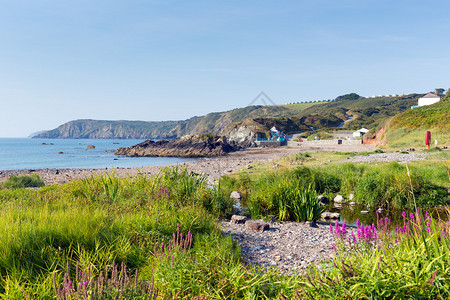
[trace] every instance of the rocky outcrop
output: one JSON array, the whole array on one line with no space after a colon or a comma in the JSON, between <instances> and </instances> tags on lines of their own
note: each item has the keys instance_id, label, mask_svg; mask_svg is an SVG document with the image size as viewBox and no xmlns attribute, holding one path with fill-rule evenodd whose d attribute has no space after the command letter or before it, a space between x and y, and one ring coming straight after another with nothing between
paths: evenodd
<instances>
[{"instance_id":1,"label":"rocky outcrop","mask_svg":"<svg viewBox=\"0 0 450 300\"><path fill-rule=\"evenodd\" d=\"M251 126L239 126L234 128L230 129L226 132L226 136L228 141L236 143L246 147L250 147L256 145L254 141L255 141L255 136L256 134L253 127L252 129Z\"/></svg>"},{"instance_id":2,"label":"rocky outcrop","mask_svg":"<svg viewBox=\"0 0 450 300\"><path fill-rule=\"evenodd\" d=\"M228 143L225 137L208 134L201 134L197 135L189 135L173 141L166 140L156 141L149 140L131 147L116 149L115 154L120 155L124 155L132 157L202 157L223 156L238 149Z\"/></svg>"}]
</instances>

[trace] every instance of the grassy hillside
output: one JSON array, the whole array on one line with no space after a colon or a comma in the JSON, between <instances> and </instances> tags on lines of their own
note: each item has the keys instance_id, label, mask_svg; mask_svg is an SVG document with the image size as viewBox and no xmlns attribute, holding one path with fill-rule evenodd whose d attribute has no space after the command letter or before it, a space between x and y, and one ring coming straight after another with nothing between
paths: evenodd
<instances>
[{"instance_id":1,"label":"grassy hillside","mask_svg":"<svg viewBox=\"0 0 450 300\"><path fill-rule=\"evenodd\" d=\"M392 97L360 98L355 100L343 100L330 102L320 103L305 109L299 113L299 116L307 116L312 115L327 116L331 115L343 120L347 119L346 113L350 115L354 116L354 120L345 124L344 129L355 130L364 127L368 129L374 129L384 123L387 119L407 110L412 106L417 104L417 99L422 95L418 94L404 95L406 96Z\"/></svg>"},{"instance_id":2,"label":"grassy hillside","mask_svg":"<svg viewBox=\"0 0 450 300\"><path fill-rule=\"evenodd\" d=\"M192 118L182 122L173 129L169 134L178 137L188 134L195 134L208 132L213 133L221 133L222 131L233 123L256 118L265 118L284 117L294 115L295 112L285 107L279 106L250 106L242 108L234 109L229 111L217 113L211 113L204 116Z\"/></svg>"},{"instance_id":3,"label":"grassy hillside","mask_svg":"<svg viewBox=\"0 0 450 300\"><path fill-rule=\"evenodd\" d=\"M424 147L425 131L430 130L432 135L432 145L434 145L434 140L438 140L438 146L450 146L450 98L448 94L446 98L435 104L427 106L421 107L406 111L392 119L386 129L384 137L390 147Z\"/></svg>"},{"instance_id":4,"label":"grassy hillside","mask_svg":"<svg viewBox=\"0 0 450 300\"><path fill-rule=\"evenodd\" d=\"M250 106L223 112L216 112L182 121L147 122L141 121L115 121L81 120L72 121L64 124L55 129L38 134L37 138L136 138L141 139L152 138L156 139L167 138L176 138L189 134L210 133L221 134L231 127L235 127L245 121L259 119L255 122L263 126L270 126L266 130L273 126L281 127L285 132L294 132L303 131L305 127L310 126L325 130L333 130L351 115L355 118L351 121L346 123L342 129L353 130L363 127L375 130L388 119L410 108L413 105L417 104L417 99L422 95L414 94L398 97L362 98L355 94L350 94L338 97L336 101L330 102L299 103L295 104L264 106ZM355 97L344 97L350 95L355 95Z\"/></svg>"}]
</instances>

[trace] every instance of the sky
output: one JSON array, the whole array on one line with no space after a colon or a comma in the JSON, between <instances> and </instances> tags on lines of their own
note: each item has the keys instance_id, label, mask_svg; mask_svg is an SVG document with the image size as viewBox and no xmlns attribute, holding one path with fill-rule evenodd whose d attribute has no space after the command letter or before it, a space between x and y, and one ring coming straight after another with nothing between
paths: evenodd
<instances>
[{"instance_id":1,"label":"sky","mask_svg":"<svg viewBox=\"0 0 450 300\"><path fill-rule=\"evenodd\" d=\"M184 1L162 0L83 0L71 1L49 0L0 0L0 137L25 137L36 131L52 129L70 120L83 119L159 121L178 120L249 105L262 90L277 104L309 100L327 99L354 92L364 96L429 92L436 88L450 88L450 1L381 0L277 1L270 0Z\"/></svg>"}]
</instances>

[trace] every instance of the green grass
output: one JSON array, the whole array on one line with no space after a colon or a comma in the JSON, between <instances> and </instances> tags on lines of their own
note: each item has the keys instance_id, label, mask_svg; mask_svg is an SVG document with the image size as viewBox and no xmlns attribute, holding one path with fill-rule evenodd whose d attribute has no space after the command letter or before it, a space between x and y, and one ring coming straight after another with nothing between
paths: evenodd
<instances>
[{"instance_id":1,"label":"green grass","mask_svg":"<svg viewBox=\"0 0 450 300\"><path fill-rule=\"evenodd\" d=\"M363 165L343 164L296 168L289 171L277 170L255 178L244 173L236 177L225 177L219 187L209 188L204 177L191 174L184 169L170 168L153 177L140 176L134 179L118 178L113 175L88 178L59 186L45 186L40 189L6 188L0 189L0 297L7 299L63 299L61 294L71 279L75 284L65 291L74 298L81 298L84 293L97 293L97 299L151 299L145 292L120 278L135 278L155 287L152 294L158 289L158 299L227 299L293 299L297 297L310 299L379 298L387 297L400 298L427 296L448 298L449 270L448 234L444 236L437 228L445 228L433 221L429 222L434 234L421 233L411 237L397 237L393 231L379 247L363 246L344 250L334 263L310 267L306 275L288 276L279 274L276 270L258 269L241 260L239 247L231 238L223 236L217 223L218 218L230 216L232 203L227 189L236 188L243 191L244 199L261 207L259 214L276 212L281 219L314 220L320 211L317 201L317 193L334 193L345 188L352 189L360 183L358 178L373 173L376 179L393 174L401 175L405 169L399 165L378 166L374 169ZM411 165L412 181L411 189L416 189L414 176L425 173L433 183L444 182L443 175L448 176L445 168L431 168L425 160L419 165ZM116 287L104 284L104 292L99 293L94 284L101 282L102 276L118 283ZM352 175L346 182L339 174ZM79 285L87 277L86 287ZM387 174L381 172L383 168L389 170Z\"/></svg>"},{"instance_id":2,"label":"green grass","mask_svg":"<svg viewBox=\"0 0 450 300\"><path fill-rule=\"evenodd\" d=\"M16 188L37 187L41 187L45 185L43 181L41 179L37 174L33 174L31 175L24 175L14 176L16 175L11 176L3 183L3 187L6 188Z\"/></svg>"},{"instance_id":3,"label":"green grass","mask_svg":"<svg viewBox=\"0 0 450 300\"><path fill-rule=\"evenodd\" d=\"M348 153L337 153L325 155L317 153L305 154L297 154L283 158L279 163L283 165L279 168L273 170L272 165L258 164L251 169L241 171L239 177L234 176L223 178L222 188L227 191L238 190L247 195L254 197L260 193L261 195L256 202L262 206L256 209L267 214L278 214L275 204L267 204L273 202L270 190L277 187L278 181L282 181L286 178L294 178L312 184L314 189L319 193L324 193L333 198L337 193L347 196L354 193L354 201L368 208L376 208L380 207L398 209L406 208L410 209L415 207L414 200L422 207L432 207L447 204L446 190L450 188L449 167L449 162L432 160L409 163L411 181L409 177L406 165L395 162L373 164L333 163L333 161L342 161L342 156L350 157L357 154L353 152ZM291 180L290 184L293 189L299 184ZM240 182L243 177L247 182L244 188ZM381 151L361 153L367 155ZM332 163L324 162L327 157ZM410 186L412 182L414 191L412 192ZM298 168L299 164L304 166Z\"/></svg>"},{"instance_id":4,"label":"green grass","mask_svg":"<svg viewBox=\"0 0 450 300\"><path fill-rule=\"evenodd\" d=\"M281 107L285 107L295 111L300 112L306 109L315 105L320 104L318 103L293 103L295 104L290 104L280 105Z\"/></svg>"},{"instance_id":5,"label":"green grass","mask_svg":"<svg viewBox=\"0 0 450 300\"><path fill-rule=\"evenodd\" d=\"M387 127L385 134L385 138L388 142L390 147L396 148L413 147L425 147L425 131L429 130L431 133L432 145L434 145L434 140L437 140L440 147L450 145L450 125L448 121L450 114L450 102L446 101L441 101L435 104L421 107L406 111L392 119Z\"/></svg>"}]
</instances>

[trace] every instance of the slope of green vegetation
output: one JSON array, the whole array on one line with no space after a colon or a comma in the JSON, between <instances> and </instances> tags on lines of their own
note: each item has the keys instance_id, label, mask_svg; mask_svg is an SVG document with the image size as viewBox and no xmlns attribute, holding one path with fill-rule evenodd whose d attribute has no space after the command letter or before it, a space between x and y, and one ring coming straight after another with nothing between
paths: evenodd
<instances>
[{"instance_id":1,"label":"slope of green vegetation","mask_svg":"<svg viewBox=\"0 0 450 300\"><path fill-rule=\"evenodd\" d=\"M387 119L407 110L412 106L417 104L417 99L422 95L414 94L395 97L386 97L366 98L350 99L344 98L343 100L324 103L315 105L302 111L299 115L304 116L312 115L316 114L321 116L332 115L339 118L343 121L347 119L346 113L353 116L355 118L350 122L346 123L343 129L354 130L360 129L362 127L369 129L373 129L383 124Z\"/></svg>"},{"instance_id":2,"label":"slope of green vegetation","mask_svg":"<svg viewBox=\"0 0 450 300\"><path fill-rule=\"evenodd\" d=\"M319 104L321 102L299 102L301 103L297 103L281 105L279 106L285 107L289 109L293 110L297 112L300 112L312 106Z\"/></svg>"},{"instance_id":3,"label":"slope of green vegetation","mask_svg":"<svg viewBox=\"0 0 450 300\"><path fill-rule=\"evenodd\" d=\"M300 130L306 126L311 126L322 129L335 128L344 121L348 119L348 115L352 115L355 119L345 124L344 129L359 129L363 127L370 129L376 129L389 118L408 109L417 102L419 95L414 94L398 97L363 98L353 93L337 97L337 101L327 102L314 102L282 105L262 106L251 106L239 108L224 112L211 113L204 116L196 117L181 121L146 122L142 121L114 121L80 120L72 121L64 124L55 129L38 134L36 138L132 138L141 139L154 138L158 139L165 138L177 138L188 134L211 133L220 134L236 124L251 119L258 119L257 124L283 124L288 119L297 124L297 128L291 127L292 131L286 127L286 132L294 132ZM284 120L273 121L278 118L284 118Z\"/></svg>"},{"instance_id":4,"label":"slope of green vegetation","mask_svg":"<svg viewBox=\"0 0 450 300\"><path fill-rule=\"evenodd\" d=\"M389 123L386 129L384 138L388 141L388 145L395 148L408 147L425 147L425 131L431 131L432 140L432 144L434 147L434 140L438 140L438 146L450 146L450 105L449 96L446 98L435 104L416 108L407 111L393 118Z\"/></svg>"}]
</instances>

